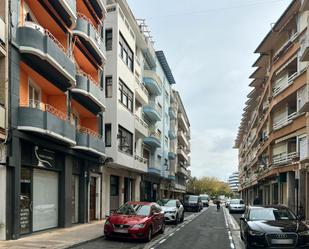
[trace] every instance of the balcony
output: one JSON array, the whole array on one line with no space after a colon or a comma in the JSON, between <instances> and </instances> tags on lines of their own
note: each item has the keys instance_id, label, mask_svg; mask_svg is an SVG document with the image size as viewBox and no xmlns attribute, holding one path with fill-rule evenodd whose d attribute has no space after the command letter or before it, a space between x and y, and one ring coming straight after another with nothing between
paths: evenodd
<instances>
[{"instance_id":1,"label":"balcony","mask_svg":"<svg viewBox=\"0 0 309 249\"><path fill-rule=\"evenodd\" d=\"M1 135L6 133L5 130L6 129L5 120L6 120L5 115L6 114L5 109L1 104L0 107L0 139L1 139L4 137Z\"/></svg>"},{"instance_id":2,"label":"balcony","mask_svg":"<svg viewBox=\"0 0 309 249\"><path fill-rule=\"evenodd\" d=\"M19 107L18 112L18 130L27 131L50 137L55 140L67 143L71 145L76 145L76 134L75 127L71 125L71 124L67 118L67 115L58 110L54 107L50 105L43 103L39 102L35 102L33 107L23 106Z\"/></svg>"},{"instance_id":3,"label":"balcony","mask_svg":"<svg viewBox=\"0 0 309 249\"><path fill-rule=\"evenodd\" d=\"M186 121L185 115L183 113L179 112L178 111L177 117L179 126L182 127L185 131L189 131L189 129L188 125Z\"/></svg>"},{"instance_id":4,"label":"balcony","mask_svg":"<svg viewBox=\"0 0 309 249\"><path fill-rule=\"evenodd\" d=\"M161 80L155 71L149 70L145 70L144 72L144 76L143 80L145 85L147 89L151 95L157 96L161 95L162 91L162 84Z\"/></svg>"},{"instance_id":5,"label":"balcony","mask_svg":"<svg viewBox=\"0 0 309 249\"><path fill-rule=\"evenodd\" d=\"M171 151L172 152L168 152L168 156L169 160L175 160L177 156L176 153Z\"/></svg>"},{"instance_id":6,"label":"balcony","mask_svg":"<svg viewBox=\"0 0 309 249\"><path fill-rule=\"evenodd\" d=\"M273 89L273 96L277 96L278 94L284 90L293 83L295 79L298 75L298 72L296 72L290 75L286 74L285 76L281 78L277 81L275 83Z\"/></svg>"},{"instance_id":7,"label":"balcony","mask_svg":"<svg viewBox=\"0 0 309 249\"><path fill-rule=\"evenodd\" d=\"M168 133L170 139L173 140L177 138L177 137L174 131L173 130L169 130Z\"/></svg>"},{"instance_id":8,"label":"balcony","mask_svg":"<svg viewBox=\"0 0 309 249\"><path fill-rule=\"evenodd\" d=\"M277 130L282 128L288 125L293 122L293 121L298 115L298 113L297 112L293 112L293 113L289 115L286 117L285 117L273 124L273 130Z\"/></svg>"},{"instance_id":9,"label":"balcony","mask_svg":"<svg viewBox=\"0 0 309 249\"><path fill-rule=\"evenodd\" d=\"M103 0L92 0L88 2L91 4L92 8L95 12L97 16L98 16L100 20L104 17L107 11L106 10L105 5Z\"/></svg>"},{"instance_id":10,"label":"balcony","mask_svg":"<svg viewBox=\"0 0 309 249\"><path fill-rule=\"evenodd\" d=\"M309 112L309 98L308 87L306 84L306 86L302 88L297 91L297 97L298 103L297 101L298 106L297 106L299 114L300 113L305 112Z\"/></svg>"},{"instance_id":11,"label":"balcony","mask_svg":"<svg viewBox=\"0 0 309 249\"><path fill-rule=\"evenodd\" d=\"M188 156L187 166L191 166L191 158L192 157Z\"/></svg>"},{"instance_id":12,"label":"balcony","mask_svg":"<svg viewBox=\"0 0 309 249\"><path fill-rule=\"evenodd\" d=\"M303 37L300 40L300 61L304 62L305 61L309 61L309 31L307 30Z\"/></svg>"},{"instance_id":13,"label":"balcony","mask_svg":"<svg viewBox=\"0 0 309 249\"><path fill-rule=\"evenodd\" d=\"M161 108L153 101L149 101L149 104L145 106L144 105L142 109L144 113L147 116L150 121L154 122L161 121L162 115L162 108Z\"/></svg>"},{"instance_id":14,"label":"balcony","mask_svg":"<svg viewBox=\"0 0 309 249\"><path fill-rule=\"evenodd\" d=\"M4 21L0 18L0 57L6 56L6 50L5 46L6 42L7 38L6 40L6 25Z\"/></svg>"},{"instance_id":15,"label":"balcony","mask_svg":"<svg viewBox=\"0 0 309 249\"><path fill-rule=\"evenodd\" d=\"M149 127L147 123L140 117L137 115L135 115L135 128L138 132L144 136L148 136L148 131Z\"/></svg>"},{"instance_id":16,"label":"balcony","mask_svg":"<svg viewBox=\"0 0 309 249\"><path fill-rule=\"evenodd\" d=\"M304 11L302 12L309 10L309 1L307 0L301 0L301 6L300 11Z\"/></svg>"},{"instance_id":17,"label":"balcony","mask_svg":"<svg viewBox=\"0 0 309 249\"><path fill-rule=\"evenodd\" d=\"M75 85L76 79L75 80L76 71L74 63L71 59L67 54L64 48L58 40L47 30L46 30L39 25L31 22L26 22L24 26L20 26L17 30L17 42L19 46L20 51L28 61L32 64L49 80L55 83L60 89L65 90Z\"/></svg>"},{"instance_id":18,"label":"balcony","mask_svg":"<svg viewBox=\"0 0 309 249\"><path fill-rule=\"evenodd\" d=\"M147 62L150 67L151 68L155 68L156 66L156 56L155 51L152 45L152 42L148 39L150 38L145 37L145 41L147 45L147 47L143 49L143 53L145 58Z\"/></svg>"},{"instance_id":19,"label":"balcony","mask_svg":"<svg viewBox=\"0 0 309 249\"><path fill-rule=\"evenodd\" d=\"M185 193L186 189L186 186L178 183L175 183L175 189L180 191L184 193Z\"/></svg>"},{"instance_id":20,"label":"balcony","mask_svg":"<svg viewBox=\"0 0 309 249\"><path fill-rule=\"evenodd\" d=\"M179 146L177 150L177 154L183 159L187 162L188 160L188 156L183 147L181 146Z\"/></svg>"},{"instance_id":21,"label":"balcony","mask_svg":"<svg viewBox=\"0 0 309 249\"><path fill-rule=\"evenodd\" d=\"M134 156L135 162L135 169L141 172L148 172L148 168L149 160L145 158L141 157L137 155Z\"/></svg>"},{"instance_id":22,"label":"balcony","mask_svg":"<svg viewBox=\"0 0 309 249\"><path fill-rule=\"evenodd\" d=\"M148 173L153 174L155 174L161 176L161 170L152 166L149 166L148 171Z\"/></svg>"},{"instance_id":23,"label":"balcony","mask_svg":"<svg viewBox=\"0 0 309 249\"><path fill-rule=\"evenodd\" d=\"M71 28L75 26L77 17L76 16L76 0L60 0L56 1L52 0L49 0L49 2L53 7L59 14L59 15L68 27Z\"/></svg>"},{"instance_id":24,"label":"balcony","mask_svg":"<svg viewBox=\"0 0 309 249\"><path fill-rule=\"evenodd\" d=\"M136 77L135 78L135 96L138 101L143 105L147 105L149 100L149 95L148 91L143 83Z\"/></svg>"},{"instance_id":25,"label":"balcony","mask_svg":"<svg viewBox=\"0 0 309 249\"><path fill-rule=\"evenodd\" d=\"M135 76L139 79L142 73L141 64L140 58L139 57L135 55L135 62L134 66L135 72Z\"/></svg>"},{"instance_id":26,"label":"balcony","mask_svg":"<svg viewBox=\"0 0 309 249\"><path fill-rule=\"evenodd\" d=\"M143 139L143 142L148 145L154 149L161 147L161 134L155 131L152 131L149 130L148 136ZM152 128L150 129L152 130Z\"/></svg>"},{"instance_id":27,"label":"balcony","mask_svg":"<svg viewBox=\"0 0 309 249\"><path fill-rule=\"evenodd\" d=\"M73 34L79 37L80 40L99 65L103 65L103 64L106 60L105 50L105 46L96 28L86 16L80 13L78 13L77 18L77 23L75 29L73 30Z\"/></svg>"},{"instance_id":28,"label":"balcony","mask_svg":"<svg viewBox=\"0 0 309 249\"><path fill-rule=\"evenodd\" d=\"M170 119L176 119L177 117L177 112L176 112L174 107L169 107L169 113Z\"/></svg>"},{"instance_id":29,"label":"balcony","mask_svg":"<svg viewBox=\"0 0 309 249\"><path fill-rule=\"evenodd\" d=\"M76 87L71 89L71 91L78 101L79 101L85 106L89 109L94 111L94 113L98 113L105 110L105 104L104 106L105 98L105 97L103 89L97 84L95 82L90 76L81 71L77 71L76 80Z\"/></svg>"},{"instance_id":30,"label":"balcony","mask_svg":"<svg viewBox=\"0 0 309 249\"><path fill-rule=\"evenodd\" d=\"M288 164L299 160L299 153L297 152L292 152L288 153L282 153L278 155L273 156L272 160L272 164L276 166L281 165Z\"/></svg>"},{"instance_id":31,"label":"balcony","mask_svg":"<svg viewBox=\"0 0 309 249\"><path fill-rule=\"evenodd\" d=\"M300 33L296 32L294 34L290 36L290 37L276 52L273 57L273 62L277 61L291 46L293 43L297 38L299 34Z\"/></svg>"},{"instance_id":32,"label":"balcony","mask_svg":"<svg viewBox=\"0 0 309 249\"><path fill-rule=\"evenodd\" d=\"M83 127L79 127L76 133L76 146L73 147L73 149L84 151L85 151L94 155L102 157L105 157L105 144L102 136L91 130L87 128Z\"/></svg>"},{"instance_id":33,"label":"balcony","mask_svg":"<svg viewBox=\"0 0 309 249\"><path fill-rule=\"evenodd\" d=\"M178 137L178 141L183 145L186 147L188 146L188 142L185 134L182 130L179 130L177 133Z\"/></svg>"}]
</instances>

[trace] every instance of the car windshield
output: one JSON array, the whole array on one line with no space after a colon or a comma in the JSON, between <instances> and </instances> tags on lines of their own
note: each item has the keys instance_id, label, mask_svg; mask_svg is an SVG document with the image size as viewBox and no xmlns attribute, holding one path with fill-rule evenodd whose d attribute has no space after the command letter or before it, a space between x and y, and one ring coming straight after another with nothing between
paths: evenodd
<instances>
[{"instance_id":1,"label":"car windshield","mask_svg":"<svg viewBox=\"0 0 309 249\"><path fill-rule=\"evenodd\" d=\"M164 200L159 200L158 203L160 206L171 207L176 207L176 200L162 199Z\"/></svg>"},{"instance_id":2,"label":"car windshield","mask_svg":"<svg viewBox=\"0 0 309 249\"><path fill-rule=\"evenodd\" d=\"M289 209L283 208L278 209L274 208L255 208L257 209L252 209L250 212L249 219L253 221L256 220L265 220L269 221L282 220L296 220L296 217Z\"/></svg>"},{"instance_id":3,"label":"car windshield","mask_svg":"<svg viewBox=\"0 0 309 249\"><path fill-rule=\"evenodd\" d=\"M244 201L242 201L244 200L234 199L230 201L230 204L244 204Z\"/></svg>"},{"instance_id":4,"label":"car windshield","mask_svg":"<svg viewBox=\"0 0 309 249\"><path fill-rule=\"evenodd\" d=\"M208 197L206 196L200 196L201 198L201 200L208 200Z\"/></svg>"},{"instance_id":5,"label":"car windshield","mask_svg":"<svg viewBox=\"0 0 309 249\"><path fill-rule=\"evenodd\" d=\"M198 196L189 196L188 199L189 202L197 202L198 198Z\"/></svg>"},{"instance_id":6,"label":"car windshield","mask_svg":"<svg viewBox=\"0 0 309 249\"><path fill-rule=\"evenodd\" d=\"M118 214L129 215L133 215L148 216L150 213L150 207L149 205L139 204L140 203L132 204L127 203L123 205L115 212Z\"/></svg>"}]
</instances>

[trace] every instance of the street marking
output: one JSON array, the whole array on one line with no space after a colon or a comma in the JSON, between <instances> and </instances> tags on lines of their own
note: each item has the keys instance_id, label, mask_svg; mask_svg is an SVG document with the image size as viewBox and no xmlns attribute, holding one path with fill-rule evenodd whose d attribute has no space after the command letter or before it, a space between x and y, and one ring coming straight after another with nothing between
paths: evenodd
<instances>
[{"instance_id":1,"label":"street marking","mask_svg":"<svg viewBox=\"0 0 309 249\"><path fill-rule=\"evenodd\" d=\"M225 220L226 228L228 232L229 242L230 240L230 245L231 249L235 249L235 246L232 235L231 234L230 228L229 228L227 220L228 219L227 216L228 215L225 209L223 209L224 218Z\"/></svg>"},{"instance_id":2,"label":"street marking","mask_svg":"<svg viewBox=\"0 0 309 249\"><path fill-rule=\"evenodd\" d=\"M165 239L162 240L158 243L161 244L165 242L167 240Z\"/></svg>"},{"instance_id":3,"label":"street marking","mask_svg":"<svg viewBox=\"0 0 309 249\"><path fill-rule=\"evenodd\" d=\"M169 233L169 237L173 236L174 234L175 233L171 233L170 235Z\"/></svg>"},{"instance_id":4,"label":"street marking","mask_svg":"<svg viewBox=\"0 0 309 249\"><path fill-rule=\"evenodd\" d=\"M176 231L179 231L180 229L181 228L177 228Z\"/></svg>"}]
</instances>

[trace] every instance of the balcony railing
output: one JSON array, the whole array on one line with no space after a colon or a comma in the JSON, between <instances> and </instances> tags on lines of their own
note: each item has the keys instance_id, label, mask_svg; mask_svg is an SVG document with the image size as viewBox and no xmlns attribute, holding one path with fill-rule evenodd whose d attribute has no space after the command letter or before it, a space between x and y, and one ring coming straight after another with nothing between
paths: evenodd
<instances>
[{"instance_id":1,"label":"balcony railing","mask_svg":"<svg viewBox=\"0 0 309 249\"><path fill-rule=\"evenodd\" d=\"M281 46L275 54L274 54L273 59L274 63L277 59L279 59L282 54L289 48L297 37L298 37L299 33L297 32L296 32Z\"/></svg>"},{"instance_id":2,"label":"balcony railing","mask_svg":"<svg viewBox=\"0 0 309 249\"><path fill-rule=\"evenodd\" d=\"M140 89L145 93L147 97L149 97L149 93L144 84L136 77L135 76L136 82L137 84Z\"/></svg>"},{"instance_id":3,"label":"balcony railing","mask_svg":"<svg viewBox=\"0 0 309 249\"><path fill-rule=\"evenodd\" d=\"M139 123L140 124L146 129L149 129L149 125L142 119L144 118L142 118L137 115L135 115L135 118Z\"/></svg>"},{"instance_id":4,"label":"balcony railing","mask_svg":"<svg viewBox=\"0 0 309 249\"><path fill-rule=\"evenodd\" d=\"M287 164L288 163L297 159L298 157L299 159L299 153L297 152L293 152L291 153L282 153L278 155L273 156L272 161L273 165Z\"/></svg>"},{"instance_id":5,"label":"balcony railing","mask_svg":"<svg viewBox=\"0 0 309 249\"><path fill-rule=\"evenodd\" d=\"M290 76L286 75L275 83L275 85L273 89L273 95L275 96L277 95L285 89L291 84L292 84L295 78L297 77L298 73L299 72L296 72L291 75Z\"/></svg>"},{"instance_id":6,"label":"balcony railing","mask_svg":"<svg viewBox=\"0 0 309 249\"><path fill-rule=\"evenodd\" d=\"M48 112L52 114L58 118L62 120L67 120L68 118L67 114L59 110L55 107L49 104L41 102L42 101L32 100L30 98L29 103L29 105L21 105L21 107L27 107L37 109L43 111Z\"/></svg>"},{"instance_id":7,"label":"balcony railing","mask_svg":"<svg viewBox=\"0 0 309 249\"><path fill-rule=\"evenodd\" d=\"M144 164L148 166L149 164L149 160L140 156L136 155L134 157L136 161L140 161L139 162Z\"/></svg>"},{"instance_id":8,"label":"balcony railing","mask_svg":"<svg viewBox=\"0 0 309 249\"><path fill-rule=\"evenodd\" d=\"M298 113L296 112L293 113L273 124L273 130L277 130L289 124L297 117Z\"/></svg>"}]
</instances>

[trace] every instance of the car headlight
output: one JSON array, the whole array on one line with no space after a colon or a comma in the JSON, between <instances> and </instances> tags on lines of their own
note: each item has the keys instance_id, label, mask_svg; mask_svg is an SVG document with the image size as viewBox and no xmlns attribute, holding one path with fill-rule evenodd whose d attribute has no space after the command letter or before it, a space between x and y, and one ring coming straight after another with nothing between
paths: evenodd
<instances>
[{"instance_id":1,"label":"car headlight","mask_svg":"<svg viewBox=\"0 0 309 249\"><path fill-rule=\"evenodd\" d=\"M249 230L249 234L252 236L260 236L264 235L264 232L257 231L251 230Z\"/></svg>"},{"instance_id":2,"label":"car headlight","mask_svg":"<svg viewBox=\"0 0 309 249\"><path fill-rule=\"evenodd\" d=\"M165 213L171 213L172 214L176 213L176 210L172 210L174 211L168 211Z\"/></svg>"},{"instance_id":3,"label":"car headlight","mask_svg":"<svg viewBox=\"0 0 309 249\"><path fill-rule=\"evenodd\" d=\"M133 225L133 228L139 228L137 229L144 228L146 224L144 223L139 223L141 224L137 224Z\"/></svg>"},{"instance_id":4,"label":"car headlight","mask_svg":"<svg viewBox=\"0 0 309 249\"><path fill-rule=\"evenodd\" d=\"M298 235L303 236L309 236L309 230L304 231L298 233L300 234Z\"/></svg>"}]
</instances>

